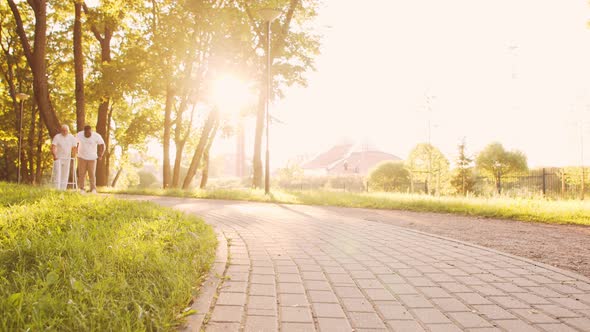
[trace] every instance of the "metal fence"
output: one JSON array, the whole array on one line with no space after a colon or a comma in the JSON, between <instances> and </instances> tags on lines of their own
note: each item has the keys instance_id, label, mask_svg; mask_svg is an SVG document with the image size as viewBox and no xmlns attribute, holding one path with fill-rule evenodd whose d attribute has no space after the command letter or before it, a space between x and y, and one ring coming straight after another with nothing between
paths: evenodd
<instances>
[{"instance_id":1,"label":"metal fence","mask_svg":"<svg viewBox=\"0 0 590 332\"><path fill-rule=\"evenodd\" d=\"M582 199L590 197L590 169L574 168L567 169L559 168L542 168L518 175L506 176L501 176L498 182L487 177L479 176L475 177L475 183L469 194L480 196L492 196L499 195L514 197L544 197L558 199ZM277 183L279 187L289 190L329 190L347 192L365 192L376 191L366 179L360 176L352 177L339 177L305 178L300 180ZM396 190L400 192L409 192L423 194L428 192L428 183L423 181L415 181L410 185L400 186L408 190ZM454 194L452 187L447 182L445 194Z\"/></svg>"}]
</instances>

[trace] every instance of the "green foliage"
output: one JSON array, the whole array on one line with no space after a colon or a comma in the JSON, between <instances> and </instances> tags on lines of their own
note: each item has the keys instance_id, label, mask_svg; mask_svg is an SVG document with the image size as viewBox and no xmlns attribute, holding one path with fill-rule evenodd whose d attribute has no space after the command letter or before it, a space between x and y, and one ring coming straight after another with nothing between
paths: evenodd
<instances>
[{"instance_id":1,"label":"green foliage","mask_svg":"<svg viewBox=\"0 0 590 332\"><path fill-rule=\"evenodd\" d=\"M368 180L371 191L383 191L387 192L392 191L405 192L409 190L410 182L410 174L402 162L385 161L376 166L371 172Z\"/></svg>"},{"instance_id":2,"label":"green foliage","mask_svg":"<svg viewBox=\"0 0 590 332\"><path fill-rule=\"evenodd\" d=\"M149 203L122 201L107 197L59 192L44 189L11 185L0 183L0 311L2 315L0 330L6 331L45 330L86 331L173 331L182 318L180 314L190 301L193 291L212 263L214 257L216 241L213 231L202 220Z\"/></svg>"},{"instance_id":3,"label":"green foliage","mask_svg":"<svg viewBox=\"0 0 590 332\"><path fill-rule=\"evenodd\" d=\"M526 156L521 151L506 151L502 145L496 142L488 145L484 150L479 153L476 160L476 167L480 173L495 181L496 185L500 185L501 179L506 176L517 175L520 173L524 172L528 169Z\"/></svg>"},{"instance_id":4,"label":"green foliage","mask_svg":"<svg viewBox=\"0 0 590 332\"><path fill-rule=\"evenodd\" d=\"M428 193L433 194L439 194L448 192L449 180L449 171L450 163L440 150L432 145L427 143L420 143L411 151L406 163L406 168L409 170L412 181L427 182Z\"/></svg>"}]
</instances>

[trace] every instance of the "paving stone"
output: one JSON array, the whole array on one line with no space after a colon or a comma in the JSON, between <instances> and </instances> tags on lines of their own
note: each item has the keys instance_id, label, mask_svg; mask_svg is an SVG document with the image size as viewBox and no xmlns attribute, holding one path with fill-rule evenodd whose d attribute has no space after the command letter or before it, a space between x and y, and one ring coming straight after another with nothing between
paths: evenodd
<instances>
[{"instance_id":1,"label":"paving stone","mask_svg":"<svg viewBox=\"0 0 590 332\"><path fill-rule=\"evenodd\" d=\"M449 298L453 297L450 294L440 287L419 287L418 289L428 298Z\"/></svg>"},{"instance_id":2,"label":"paving stone","mask_svg":"<svg viewBox=\"0 0 590 332\"><path fill-rule=\"evenodd\" d=\"M543 331L552 332L574 332L578 331L564 324L538 324L535 326Z\"/></svg>"},{"instance_id":3,"label":"paving stone","mask_svg":"<svg viewBox=\"0 0 590 332\"><path fill-rule=\"evenodd\" d=\"M413 314L423 323L427 324L446 323L450 323L450 321L440 310L432 308L426 309L416 309L412 310Z\"/></svg>"},{"instance_id":4,"label":"paving stone","mask_svg":"<svg viewBox=\"0 0 590 332\"><path fill-rule=\"evenodd\" d=\"M581 317L583 318L566 318L562 319L563 322L567 324L580 329L583 331L590 331L590 319L585 317Z\"/></svg>"},{"instance_id":5,"label":"paving stone","mask_svg":"<svg viewBox=\"0 0 590 332\"><path fill-rule=\"evenodd\" d=\"M338 303L338 301L335 295L332 291L309 291L308 294L311 302L320 303Z\"/></svg>"},{"instance_id":6,"label":"paving stone","mask_svg":"<svg viewBox=\"0 0 590 332\"><path fill-rule=\"evenodd\" d=\"M448 313L448 315L464 327L467 328L474 328L489 327L493 327L490 323L478 315L470 312L455 312L453 313Z\"/></svg>"},{"instance_id":7,"label":"paving stone","mask_svg":"<svg viewBox=\"0 0 590 332\"><path fill-rule=\"evenodd\" d=\"M433 307L433 304L426 299L426 298L421 295L399 295L400 301L404 303L407 307L412 308L429 308Z\"/></svg>"},{"instance_id":8,"label":"paving stone","mask_svg":"<svg viewBox=\"0 0 590 332\"><path fill-rule=\"evenodd\" d=\"M341 284L350 285L355 285L354 281L349 275L345 274L328 274L328 279L335 285L343 285Z\"/></svg>"},{"instance_id":9,"label":"paving stone","mask_svg":"<svg viewBox=\"0 0 590 332\"><path fill-rule=\"evenodd\" d=\"M370 300L375 301L391 301L395 300L395 297L387 290L383 288L384 289L366 289L365 292Z\"/></svg>"},{"instance_id":10,"label":"paving stone","mask_svg":"<svg viewBox=\"0 0 590 332\"><path fill-rule=\"evenodd\" d=\"M246 317L246 323L244 331L249 332L273 332L278 330L278 326L277 317L261 316L254 316L250 315Z\"/></svg>"},{"instance_id":11,"label":"paving stone","mask_svg":"<svg viewBox=\"0 0 590 332\"><path fill-rule=\"evenodd\" d=\"M487 318L491 320L506 319L517 319L514 315L497 305L474 305L473 307L478 313L482 314Z\"/></svg>"},{"instance_id":12,"label":"paving stone","mask_svg":"<svg viewBox=\"0 0 590 332\"><path fill-rule=\"evenodd\" d=\"M361 292L357 287L337 286L335 287L334 288L334 292L341 298L364 298L364 296Z\"/></svg>"},{"instance_id":13,"label":"paving stone","mask_svg":"<svg viewBox=\"0 0 590 332\"><path fill-rule=\"evenodd\" d=\"M426 330L418 323L418 322L410 320L411 321L405 320L392 320L394 321L389 321L388 320L387 325L392 331L399 332L422 332Z\"/></svg>"},{"instance_id":14,"label":"paving stone","mask_svg":"<svg viewBox=\"0 0 590 332\"><path fill-rule=\"evenodd\" d=\"M383 317L387 320L410 320L414 319L411 313L407 311L404 306L396 302L376 302L375 305L377 309L381 315Z\"/></svg>"},{"instance_id":15,"label":"paving stone","mask_svg":"<svg viewBox=\"0 0 590 332\"><path fill-rule=\"evenodd\" d=\"M321 317L317 319L320 332L333 332L352 331L352 328L349 323L347 319L339 318L331 318Z\"/></svg>"},{"instance_id":16,"label":"paving stone","mask_svg":"<svg viewBox=\"0 0 590 332\"><path fill-rule=\"evenodd\" d=\"M455 282L446 282L444 283L440 283L440 286L452 293L464 293L471 292L472 290L466 286L462 284Z\"/></svg>"},{"instance_id":17,"label":"paving stone","mask_svg":"<svg viewBox=\"0 0 590 332\"><path fill-rule=\"evenodd\" d=\"M551 300L569 309L578 310L585 310L590 309L590 306L587 305L581 302L571 298L552 298Z\"/></svg>"},{"instance_id":18,"label":"paving stone","mask_svg":"<svg viewBox=\"0 0 590 332\"><path fill-rule=\"evenodd\" d=\"M280 324L282 332L315 332L316 330L313 323L295 323L285 322L287 323L282 323Z\"/></svg>"},{"instance_id":19,"label":"paving stone","mask_svg":"<svg viewBox=\"0 0 590 332\"><path fill-rule=\"evenodd\" d=\"M341 318L345 318L345 315L340 304L332 303L313 303L312 307L316 317L320 317Z\"/></svg>"},{"instance_id":20,"label":"paving stone","mask_svg":"<svg viewBox=\"0 0 590 332\"><path fill-rule=\"evenodd\" d=\"M243 306L232 306L216 305L212 311L211 320L213 322L234 322L239 323L241 320L243 312Z\"/></svg>"},{"instance_id":21,"label":"paving stone","mask_svg":"<svg viewBox=\"0 0 590 332\"><path fill-rule=\"evenodd\" d=\"M246 294L244 293L235 293L221 292L217 300L216 304L219 305L237 305L242 306L246 304Z\"/></svg>"},{"instance_id":22,"label":"paving stone","mask_svg":"<svg viewBox=\"0 0 590 332\"><path fill-rule=\"evenodd\" d=\"M309 306L309 302L305 294L279 294L278 299L279 305L284 306Z\"/></svg>"},{"instance_id":23,"label":"paving stone","mask_svg":"<svg viewBox=\"0 0 590 332\"><path fill-rule=\"evenodd\" d=\"M453 324L431 324L427 325L428 329L432 332L462 332L463 330L457 326Z\"/></svg>"},{"instance_id":24,"label":"paving stone","mask_svg":"<svg viewBox=\"0 0 590 332\"><path fill-rule=\"evenodd\" d=\"M210 322L206 325L205 330L208 332L222 332L233 331L237 331L241 328L239 323L224 323L214 322Z\"/></svg>"},{"instance_id":25,"label":"paving stone","mask_svg":"<svg viewBox=\"0 0 590 332\"><path fill-rule=\"evenodd\" d=\"M379 329L380 328L384 330L385 326L380 317L375 313L350 312L349 315L351 322L352 326L356 329L361 328L368 328L375 329L375 328Z\"/></svg>"},{"instance_id":26,"label":"paving stone","mask_svg":"<svg viewBox=\"0 0 590 332\"><path fill-rule=\"evenodd\" d=\"M311 322L313 321L310 309L306 307L290 307L282 306L279 308L281 320L283 322Z\"/></svg>"},{"instance_id":27,"label":"paving stone","mask_svg":"<svg viewBox=\"0 0 590 332\"><path fill-rule=\"evenodd\" d=\"M419 294L418 290L414 287L412 285L406 284L387 284L388 288L392 291L393 294L398 294L402 295L407 294Z\"/></svg>"},{"instance_id":28,"label":"paving stone","mask_svg":"<svg viewBox=\"0 0 590 332\"><path fill-rule=\"evenodd\" d=\"M568 318L579 317L582 315L574 312L560 306L555 305L551 304L552 305L535 305L534 307L554 317L559 318Z\"/></svg>"},{"instance_id":29,"label":"paving stone","mask_svg":"<svg viewBox=\"0 0 590 332\"><path fill-rule=\"evenodd\" d=\"M437 306L441 309L446 312L453 312L470 311L470 310L465 304L458 300L454 298L437 298L430 300Z\"/></svg>"},{"instance_id":30,"label":"paving stone","mask_svg":"<svg viewBox=\"0 0 590 332\"><path fill-rule=\"evenodd\" d=\"M305 289L310 290L321 290L328 291L332 289L330 285L327 281L305 281L304 284Z\"/></svg>"},{"instance_id":31,"label":"paving stone","mask_svg":"<svg viewBox=\"0 0 590 332\"><path fill-rule=\"evenodd\" d=\"M497 325L503 328L508 331L528 332L539 331L538 329L527 323L521 320L498 320L494 321Z\"/></svg>"},{"instance_id":32,"label":"paving stone","mask_svg":"<svg viewBox=\"0 0 590 332\"><path fill-rule=\"evenodd\" d=\"M299 273L278 273L277 278L278 282L283 283L301 283L302 281L300 276Z\"/></svg>"},{"instance_id":33,"label":"paving stone","mask_svg":"<svg viewBox=\"0 0 590 332\"><path fill-rule=\"evenodd\" d=\"M252 274L250 279L250 283L255 284L267 284L274 285L275 283L275 276L273 275L266 275Z\"/></svg>"},{"instance_id":34,"label":"paving stone","mask_svg":"<svg viewBox=\"0 0 590 332\"><path fill-rule=\"evenodd\" d=\"M304 294L305 290L302 283L287 283L279 282L278 285L278 292L281 293L300 294Z\"/></svg>"},{"instance_id":35,"label":"paving stone","mask_svg":"<svg viewBox=\"0 0 590 332\"><path fill-rule=\"evenodd\" d=\"M326 278L323 272L313 271L302 271L301 274L303 280L325 280Z\"/></svg>"},{"instance_id":36,"label":"paving stone","mask_svg":"<svg viewBox=\"0 0 590 332\"><path fill-rule=\"evenodd\" d=\"M558 321L546 315L542 312L538 310L534 309L512 309L511 311L517 314L522 317L526 320L533 323L558 323Z\"/></svg>"},{"instance_id":37,"label":"paving stone","mask_svg":"<svg viewBox=\"0 0 590 332\"><path fill-rule=\"evenodd\" d=\"M248 299L248 308L262 309L275 308L276 308L277 302L277 298L273 296L250 296Z\"/></svg>"},{"instance_id":38,"label":"paving stone","mask_svg":"<svg viewBox=\"0 0 590 332\"><path fill-rule=\"evenodd\" d=\"M344 306L344 307L347 312L374 312L375 310L372 305L367 299L363 298L345 298L341 300Z\"/></svg>"},{"instance_id":39,"label":"paving stone","mask_svg":"<svg viewBox=\"0 0 590 332\"><path fill-rule=\"evenodd\" d=\"M273 296L276 294L276 290L274 285L258 284L252 284L250 285L249 294L252 296L258 295L259 296Z\"/></svg>"},{"instance_id":40,"label":"paving stone","mask_svg":"<svg viewBox=\"0 0 590 332\"><path fill-rule=\"evenodd\" d=\"M500 297L489 297L489 299L497 303L504 308L509 309L523 309L530 308L530 305L524 303L518 300L513 297L507 296L502 296Z\"/></svg>"}]
</instances>

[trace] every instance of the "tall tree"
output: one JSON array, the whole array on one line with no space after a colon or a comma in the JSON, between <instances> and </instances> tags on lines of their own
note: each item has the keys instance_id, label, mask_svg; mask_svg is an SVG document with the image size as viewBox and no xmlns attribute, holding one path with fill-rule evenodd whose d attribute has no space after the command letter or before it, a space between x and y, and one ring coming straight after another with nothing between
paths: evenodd
<instances>
[{"instance_id":1,"label":"tall tree","mask_svg":"<svg viewBox=\"0 0 590 332\"><path fill-rule=\"evenodd\" d=\"M33 76L33 83L34 97L40 112L41 117L51 137L57 134L59 131L60 122L52 105L49 90L47 66L46 60L47 48L47 0L27 0L27 3L34 13L34 43L31 47L20 11L14 0L7 0L14 17L16 25L16 30L20 40L24 53Z\"/></svg>"},{"instance_id":2,"label":"tall tree","mask_svg":"<svg viewBox=\"0 0 590 332\"><path fill-rule=\"evenodd\" d=\"M82 40L83 35L82 22L82 6L83 0L74 0L75 22L74 20L73 35L74 63L75 79L76 114L76 128L77 132L82 131L86 121L84 85L84 60Z\"/></svg>"}]
</instances>

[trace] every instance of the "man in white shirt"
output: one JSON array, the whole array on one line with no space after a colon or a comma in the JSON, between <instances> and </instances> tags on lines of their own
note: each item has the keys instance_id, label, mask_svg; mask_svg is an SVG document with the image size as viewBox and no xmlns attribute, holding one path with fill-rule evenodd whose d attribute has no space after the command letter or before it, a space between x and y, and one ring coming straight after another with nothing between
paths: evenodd
<instances>
[{"instance_id":1,"label":"man in white shirt","mask_svg":"<svg viewBox=\"0 0 590 332\"><path fill-rule=\"evenodd\" d=\"M96 160L102 159L105 149L105 143L101 135L95 132L92 132L92 127L86 124L84 131L77 133L78 145L78 168L79 172L78 177L78 184L82 192L84 193L86 173L88 173L90 184L90 190L92 193L96 193L96 182L95 178L96 166Z\"/></svg>"},{"instance_id":2,"label":"man in white shirt","mask_svg":"<svg viewBox=\"0 0 590 332\"><path fill-rule=\"evenodd\" d=\"M55 185L58 190L66 190L70 173L71 158L76 157L77 141L75 137L69 133L69 127L65 124L61 126L60 133L54 136L52 140L51 150L54 162L53 177Z\"/></svg>"}]
</instances>

